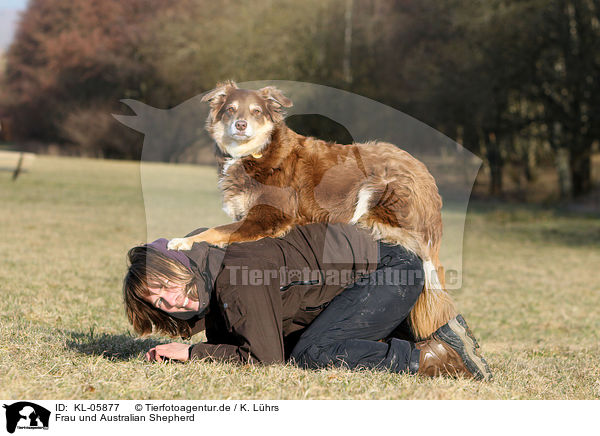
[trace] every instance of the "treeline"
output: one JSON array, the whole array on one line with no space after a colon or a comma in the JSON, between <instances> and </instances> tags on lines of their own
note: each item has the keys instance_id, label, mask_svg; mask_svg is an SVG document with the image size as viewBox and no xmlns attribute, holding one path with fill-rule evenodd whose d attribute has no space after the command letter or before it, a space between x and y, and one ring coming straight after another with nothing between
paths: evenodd
<instances>
[{"instance_id":1,"label":"treeline","mask_svg":"<svg viewBox=\"0 0 600 436\"><path fill-rule=\"evenodd\" d=\"M378 100L405 112L442 131L484 159L491 173L490 194L499 195L503 189L503 170L508 164L520 172L525 180L534 180L540 164L551 164L558 173L563 198L586 193L592 188L591 157L600 134L600 0L449 0L441 2L436 0L256 0L252 1L166 0L31 0L8 54L0 99L0 111L11 116L15 136L22 140L36 140L78 147L98 156L130 158L139 157L141 142L138 136L112 119L110 113L124 110L118 103L121 98L137 99L156 107L169 108L213 87L217 81L232 78L238 81L266 79L296 80L338 87Z\"/></svg>"}]
</instances>

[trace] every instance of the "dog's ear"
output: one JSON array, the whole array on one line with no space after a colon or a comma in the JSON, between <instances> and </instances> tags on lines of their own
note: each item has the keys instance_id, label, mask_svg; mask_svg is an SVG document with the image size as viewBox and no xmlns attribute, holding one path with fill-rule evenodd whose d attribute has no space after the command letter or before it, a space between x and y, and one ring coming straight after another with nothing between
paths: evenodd
<instances>
[{"instance_id":1,"label":"dog's ear","mask_svg":"<svg viewBox=\"0 0 600 436\"><path fill-rule=\"evenodd\" d=\"M230 91L238 88L235 82L230 80L225 82L219 83L217 84L216 88L204 95L201 100L203 102L209 102L210 106L213 108L217 107L223 104L225 98Z\"/></svg>"},{"instance_id":2,"label":"dog's ear","mask_svg":"<svg viewBox=\"0 0 600 436\"><path fill-rule=\"evenodd\" d=\"M262 96L272 104L276 105L280 107L292 107L293 105L292 101L283 95L281 91L275 87L271 86L260 88L259 92Z\"/></svg>"},{"instance_id":3,"label":"dog's ear","mask_svg":"<svg viewBox=\"0 0 600 436\"><path fill-rule=\"evenodd\" d=\"M283 120L285 113L284 108L292 107L293 105L292 101L283 95L281 91L275 87L271 86L261 88L258 92L265 100L268 104L269 110L271 114L273 121L277 123Z\"/></svg>"}]
</instances>

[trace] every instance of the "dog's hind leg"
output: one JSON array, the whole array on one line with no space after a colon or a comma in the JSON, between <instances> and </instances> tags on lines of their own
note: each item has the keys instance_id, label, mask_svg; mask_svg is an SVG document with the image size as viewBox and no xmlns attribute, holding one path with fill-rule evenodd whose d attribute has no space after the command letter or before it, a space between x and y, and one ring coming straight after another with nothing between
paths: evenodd
<instances>
[{"instance_id":1,"label":"dog's hind leg","mask_svg":"<svg viewBox=\"0 0 600 436\"><path fill-rule=\"evenodd\" d=\"M413 193L408 182L386 181L381 179L371 181L363 186L359 192L353 219L361 226L371 230L374 237L388 243L401 245L415 253L422 259L425 278L425 286L409 317L412 330L416 338L425 339L457 314L454 302L446 290L443 269L440 265L438 254L441 235L441 214L432 212L428 215L419 214L419 210L431 211L433 202L437 200L433 195L427 208L418 203L433 191L422 193Z\"/></svg>"},{"instance_id":2,"label":"dog's hind leg","mask_svg":"<svg viewBox=\"0 0 600 436\"><path fill-rule=\"evenodd\" d=\"M359 225L371 230L374 237L388 243L401 245L418 255L423 261L423 271L425 275L425 284L422 292L409 315L410 326L415 337L419 339L426 338L451 319L458 314L453 299L445 288L445 282L443 274L443 269L439 264L437 253L430 257L427 250L423 250L423 246L415 234L405 229L391 226L377 222L367 220Z\"/></svg>"}]
</instances>

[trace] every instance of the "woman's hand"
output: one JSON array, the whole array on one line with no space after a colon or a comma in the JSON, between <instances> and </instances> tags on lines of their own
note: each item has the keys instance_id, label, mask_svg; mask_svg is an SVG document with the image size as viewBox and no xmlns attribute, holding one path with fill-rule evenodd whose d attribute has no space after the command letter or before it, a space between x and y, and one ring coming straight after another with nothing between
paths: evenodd
<instances>
[{"instance_id":1,"label":"woman's hand","mask_svg":"<svg viewBox=\"0 0 600 436\"><path fill-rule=\"evenodd\" d=\"M171 343L169 344L158 345L155 347L150 349L146 354L146 359L149 361L156 361L161 362L165 359L169 359L176 360L184 362L188 360L189 356L189 344L175 343Z\"/></svg>"}]
</instances>

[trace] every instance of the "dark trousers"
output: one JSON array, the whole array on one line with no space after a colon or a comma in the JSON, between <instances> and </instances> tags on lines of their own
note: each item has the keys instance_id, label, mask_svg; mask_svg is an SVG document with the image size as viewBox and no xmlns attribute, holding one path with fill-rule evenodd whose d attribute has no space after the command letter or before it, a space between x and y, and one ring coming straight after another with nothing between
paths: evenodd
<instances>
[{"instance_id":1,"label":"dark trousers","mask_svg":"<svg viewBox=\"0 0 600 436\"><path fill-rule=\"evenodd\" d=\"M394 372L415 371L418 367L419 351L414 348L414 343L396 338L383 342L378 341L387 337L405 320L420 294L424 284L424 275L420 258L400 246L386 244L379 242L379 263L376 271L358 281L333 299L327 307L304 331L293 349L290 357L299 366L305 368L319 368L332 365L350 368L386 369Z\"/></svg>"}]
</instances>

